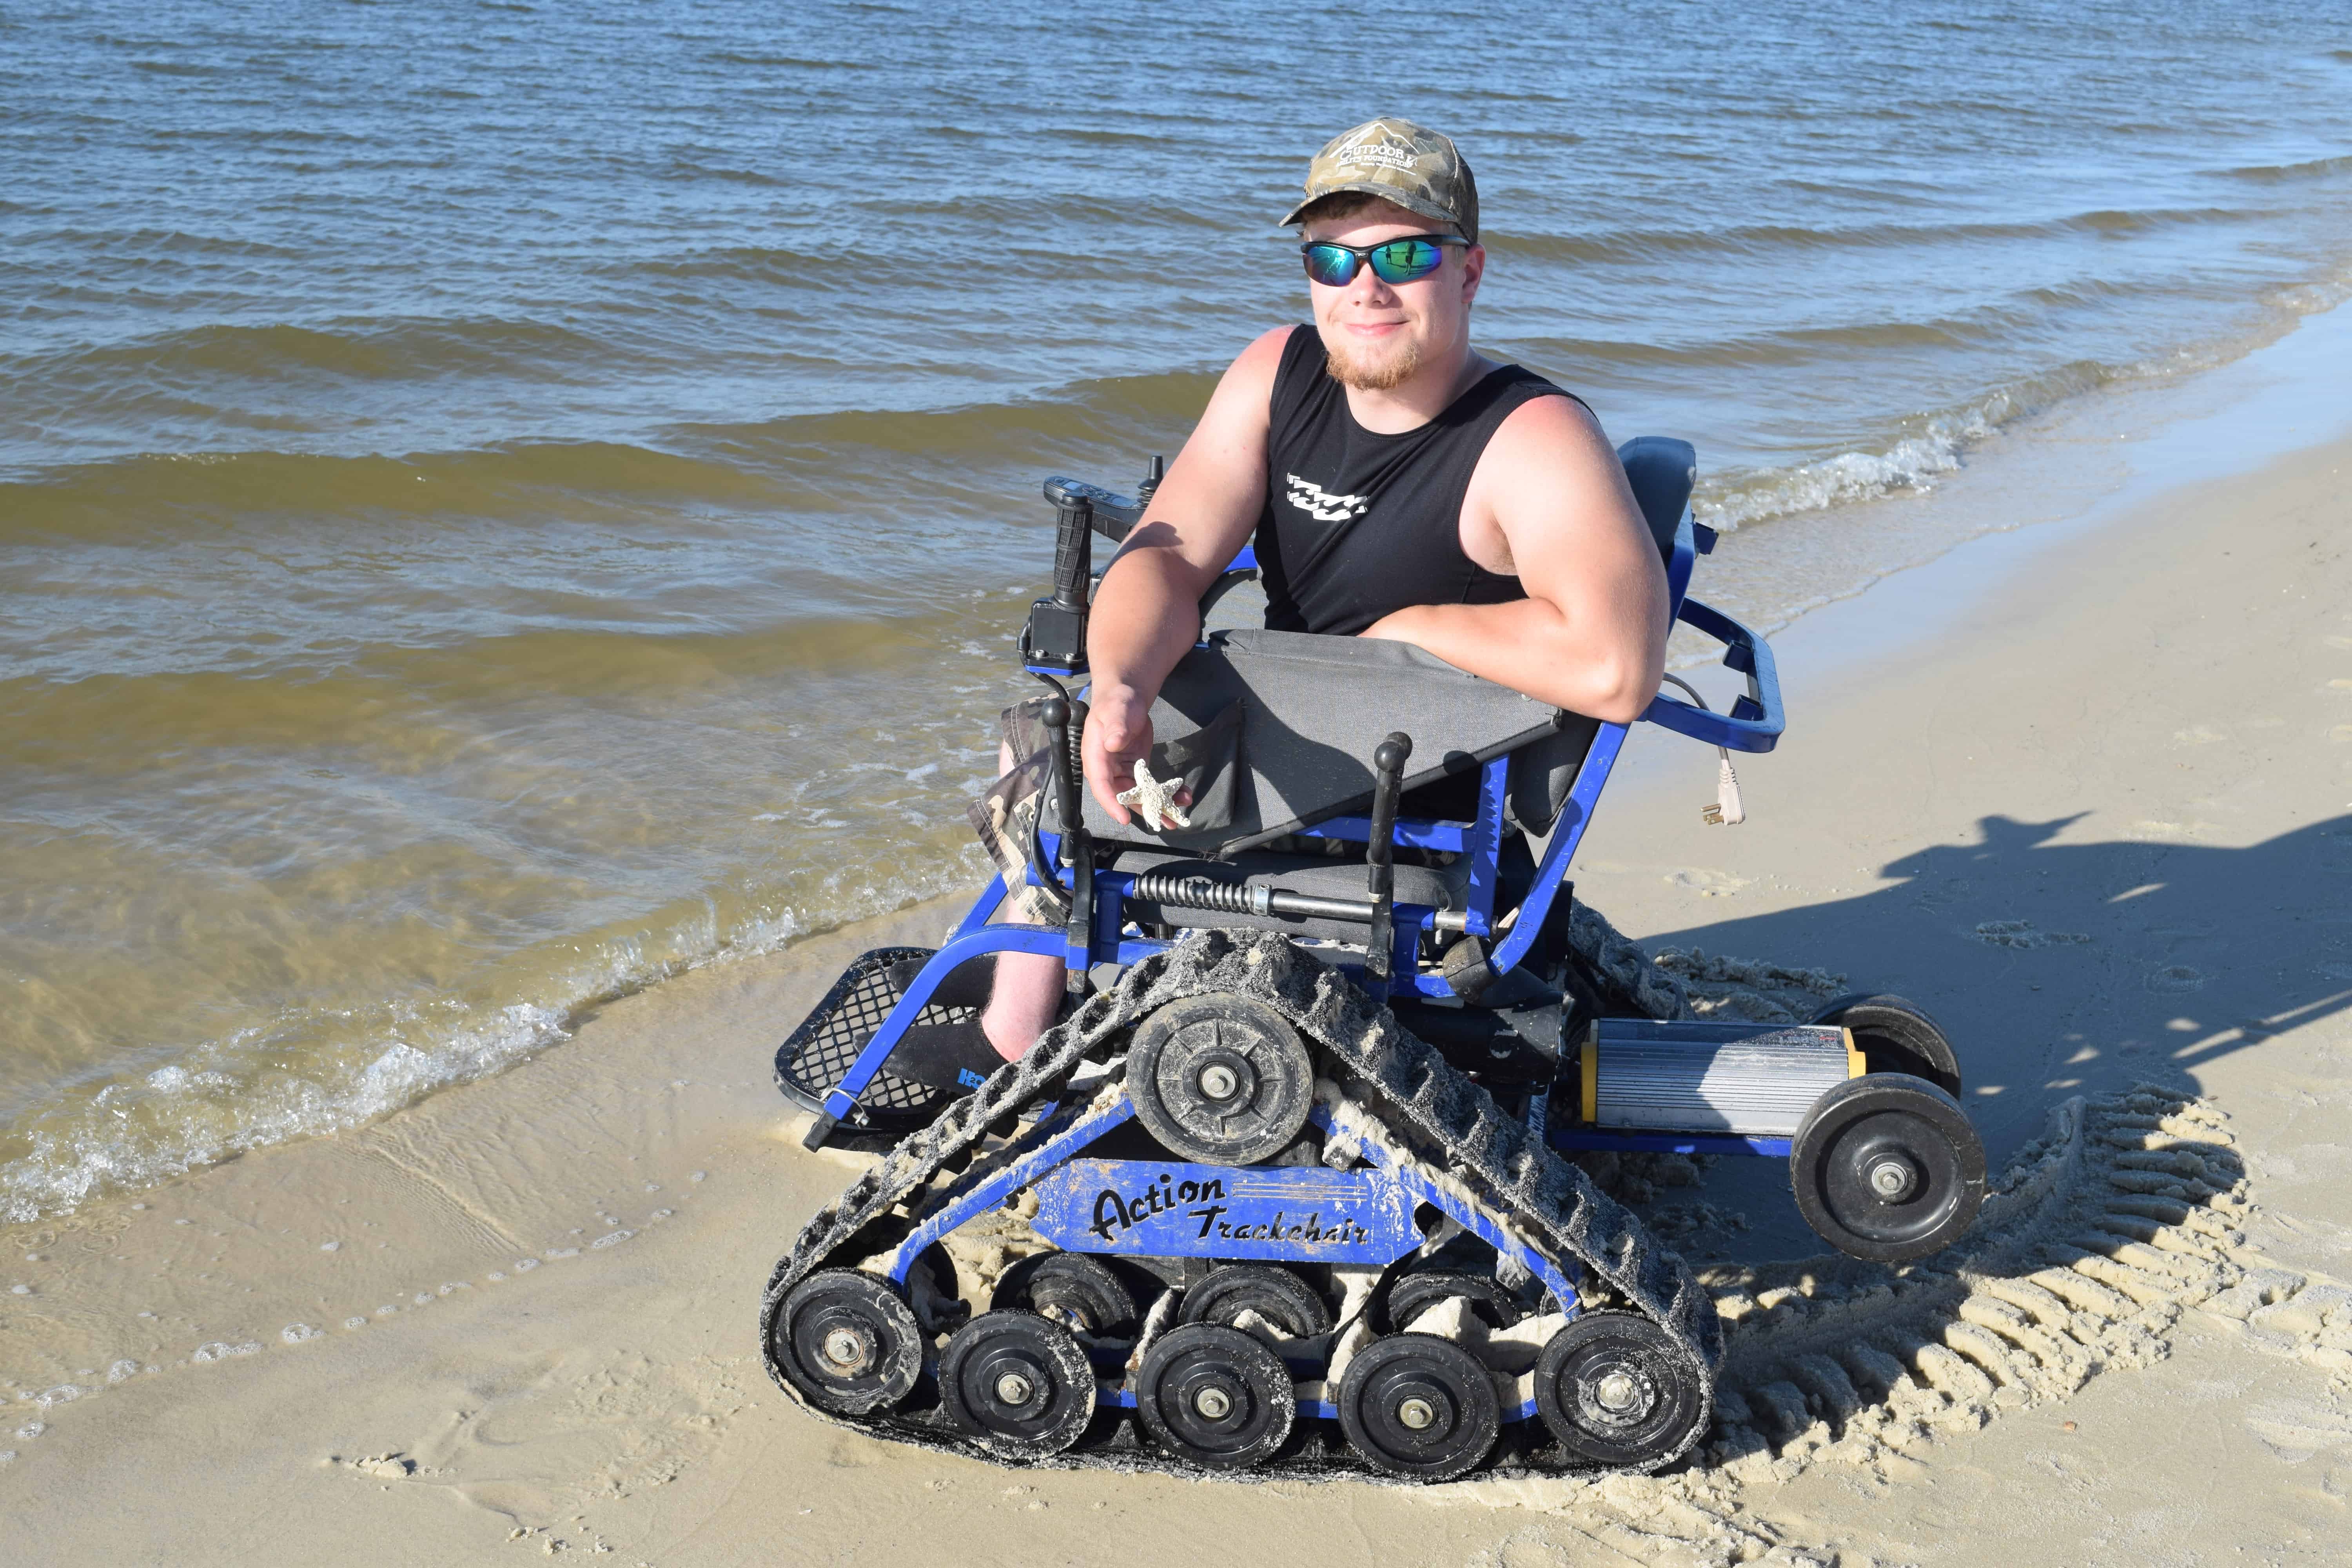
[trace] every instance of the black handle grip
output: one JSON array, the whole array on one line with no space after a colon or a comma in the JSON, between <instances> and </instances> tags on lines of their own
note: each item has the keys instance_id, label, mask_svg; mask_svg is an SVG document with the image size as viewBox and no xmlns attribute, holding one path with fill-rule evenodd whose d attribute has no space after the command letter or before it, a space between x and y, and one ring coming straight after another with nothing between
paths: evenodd
<instances>
[{"instance_id":1,"label":"black handle grip","mask_svg":"<svg viewBox=\"0 0 2352 1568\"><path fill-rule=\"evenodd\" d=\"M1375 778L1367 855L1368 886L1373 907L1367 948L1367 975L1383 994L1391 975L1392 945L1393 834L1404 768L1413 748L1410 736L1402 732L1391 732L1374 751Z\"/></svg>"},{"instance_id":2,"label":"black handle grip","mask_svg":"<svg viewBox=\"0 0 2352 1568\"><path fill-rule=\"evenodd\" d=\"M1054 763L1052 783L1057 812L1065 837L1077 816L1076 794L1071 775L1069 735L1070 703L1059 693L1044 698L1039 713L1045 727ZM1066 844L1063 860L1067 861Z\"/></svg>"},{"instance_id":3,"label":"black handle grip","mask_svg":"<svg viewBox=\"0 0 2352 1568\"><path fill-rule=\"evenodd\" d=\"M1092 504L1085 496L1076 496L1056 509L1057 534L1053 599L1056 607L1078 612L1087 606L1087 592L1091 577Z\"/></svg>"}]
</instances>

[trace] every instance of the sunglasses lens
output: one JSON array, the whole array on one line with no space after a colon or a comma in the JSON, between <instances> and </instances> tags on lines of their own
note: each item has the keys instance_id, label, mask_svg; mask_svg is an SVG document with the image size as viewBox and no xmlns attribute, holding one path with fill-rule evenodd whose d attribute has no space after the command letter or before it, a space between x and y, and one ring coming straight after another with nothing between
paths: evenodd
<instances>
[{"instance_id":1,"label":"sunglasses lens","mask_svg":"<svg viewBox=\"0 0 2352 1568\"><path fill-rule=\"evenodd\" d=\"M1383 281L1391 284L1409 282L1428 276L1441 265L1444 252L1441 246L1423 239L1406 239L1379 246L1370 252L1370 263L1376 275Z\"/></svg>"},{"instance_id":2,"label":"sunglasses lens","mask_svg":"<svg viewBox=\"0 0 2352 1568\"><path fill-rule=\"evenodd\" d=\"M1346 247L1331 244L1310 244L1302 248L1307 274L1315 283L1335 287L1343 286L1352 279L1357 268L1355 255Z\"/></svg>"}]
</instances>

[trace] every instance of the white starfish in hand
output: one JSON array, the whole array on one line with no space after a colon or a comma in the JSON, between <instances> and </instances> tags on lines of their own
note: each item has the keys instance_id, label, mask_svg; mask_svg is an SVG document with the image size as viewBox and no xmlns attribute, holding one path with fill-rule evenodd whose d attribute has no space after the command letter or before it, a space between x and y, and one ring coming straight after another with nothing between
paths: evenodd
<instances>
[{"instance_id":1,"label":"white starfish in hand","mask_svg":"<svg viewBox=\"0 0 2352 1568\"><path fill-rule=\"evenodd\" d=\"M1159 824L1163 818L1176 828L1190 828L1190 817L1176 805L1174 797L1181 788L1181 781L1159 781L1150 772L1147 759L1139 758L1135 765L1135 785L1115 796L1119 805L1137 809L1150 830L1159 831Z\"/></svg>"}]
</instances>

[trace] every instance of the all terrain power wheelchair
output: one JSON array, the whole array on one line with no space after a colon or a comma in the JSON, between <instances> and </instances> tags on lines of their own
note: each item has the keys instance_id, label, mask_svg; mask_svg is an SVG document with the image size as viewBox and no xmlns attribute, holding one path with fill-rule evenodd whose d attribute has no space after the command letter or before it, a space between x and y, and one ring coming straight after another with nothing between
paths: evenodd
<instances>
[{"instance_id":1,"label":"all terrain power wheelchair","mask_svg":"<svg viewBox=\"0 0 2352 1568\"><path fill-rule=\"evenodd\" d=\"M1966 1230L1984 1193L1984 1154L1963 1110L1956 1054L1930 1018L1897 996L1843 996L1802 1026L1692 1020L1677 987L1574 895L1567 871L1629 731L1552 709L1402 644L1244 629L1205 633L1154 705L1153 773L1190 789L1189 822L1159 831L1112 822L1082 789L1075 731L1096 534L1122 541L1147 506L1158 466L1136 499L1057 477L1055 577L1020 639L1025 667L1048 681L1049 785L1028 843L1027 879L1061 911L1058 926L992 922L1005 889L992 883L940 950L886 948L859 957L777 1053L778 1086L814 1115L804 1141L885 1150L882 1160L809 1223L764 1293L761 1335L771 1375L814 1412L898 1439L1022 1462L1454 1479L1475 1470L1654 1469L1685 1456L1707 1429L1721 1340L1711 1301L1687 1268L1577 1167L1593 1152L1785 1157L1800 1212L1836 1248L1891 1264L1934 1253ZM1717 640L1747 689L1726 714L1661 694L1643 719L1727 750L1769 751L1784 728L1770 648L1738 622L1686 595L1696 560L1716 542L1688 510L1696 462L1686 442L1644 437L1619 453L1665 563L1675 618ZM1061 957L1069 981L1064 1019L1026 1056L955 1096L890 1074L892 1047L915 1022L969 1019L991 954L1011 951ZM1203 602L1255 575L1245 550Z\"/></svg>"}]
</instances>

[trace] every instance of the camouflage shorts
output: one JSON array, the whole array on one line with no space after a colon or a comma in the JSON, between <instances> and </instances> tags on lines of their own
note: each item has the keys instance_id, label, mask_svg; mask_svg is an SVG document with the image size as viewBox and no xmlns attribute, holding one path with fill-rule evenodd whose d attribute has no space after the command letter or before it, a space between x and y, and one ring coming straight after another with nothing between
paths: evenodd
<instances>
[{"instance_id":1,"label":"camouflage shorts","mask_svg":"<svg viewBox=\"0 0 2352 1568\"><path fill-rule=\"evenodd\" d=\"M1060 925L1065 914L1046 890L1028 884L1028 867L1039 809L1052 776L1049 736L1042 717L1043 696L1004 710L1000 716L1002 739L1015 765L967 806L968 818L996 867L1007 893L1002 917L1023 924ZM1073 702L1075 729L1082 731L1086 711L1084 702Z\"/></svg>"}]
</instances>

